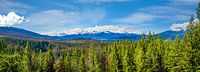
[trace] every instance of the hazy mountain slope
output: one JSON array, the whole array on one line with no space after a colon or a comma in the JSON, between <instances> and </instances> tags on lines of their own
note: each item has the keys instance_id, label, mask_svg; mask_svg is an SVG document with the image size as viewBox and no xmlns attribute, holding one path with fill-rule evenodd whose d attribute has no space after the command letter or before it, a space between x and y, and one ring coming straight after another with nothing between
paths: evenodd
<instances>
[{"instance_id":1,"label":"hazy mountain slope","mask_svg":"<svg viewBox=\"0 0 200 72\"><path fill-rule=\"evenodd\" d=\"M114 33L107 31L104 32L90 33L73 34L69 35L57 36L53 36L41 35L37 33L26 30L13 27L0 27L0 36L14 37L17 38L29 38L46 39L52 39L63 40L80 39L86 39L103 40L112 40L110 41L117 40L137 40L141 38L142 34L138 34L122 33ZM178 35L182 38L184 35L185 31L181 30L183 31L173 31L169 30L164 32L162 32L154 35L156 36L161 35L163 39L165 39L169 37L172 39L173 39Z\"/></svg>"},{"instance_id":2,"label":"hazy mountain slope","mask_svg":"<svg viewBox=\"0 0 200 72\"><path fill-rule=\"evenodd\" d=\"M18 28L12 27L0 27L0 36L12 37L21 38L40 38L44 39L42 38L46 39L53 38L45 35L41 35L37 33L33 32Z\"/></svg>"}]
</instances>

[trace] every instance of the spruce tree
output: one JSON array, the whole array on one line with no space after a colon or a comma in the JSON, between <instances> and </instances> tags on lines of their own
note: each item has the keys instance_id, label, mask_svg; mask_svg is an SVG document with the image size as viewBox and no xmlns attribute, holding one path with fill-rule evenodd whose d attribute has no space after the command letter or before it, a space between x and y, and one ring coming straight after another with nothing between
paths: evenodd
<instances>
[{"instance_id":1,"label":"spruce tree","mask_svg":"<svg viewBox=\"0 0 200 72\"><path fill-rule=\"evenodd\" d=\"M143 69L142 70L143 66L143 61L144 63L143 57L144 53L143 48L142 44L143 46L143 41L139 41L135 50L134 57L134 61L136 69L136 72L141 72Z\"/></svg>"},{"instance_id":2,"label":"spruce tree","mask_svg":"<svg viewBox=\"0 0 200 72\"><path fill-rule=\"evenodd\" d=\"M29 45L29 41L26 41L26 45L24 51L24 53L22 59L22 63L25 67L25 71L26 70L30 71L31 67L30 68L31 64L31 51Z\"/></svg>"},{"instance_id":3,"label":"spruce tree","mask_svg":"<svg viewBox=\"0 0 200 72\"><path fill-rule=\"evenodd\" d=\"M200 20L199 22L200 18L200 2L198 5L196 15L197 13L197 20L198 18L197 22L195 22L191 21L187 28L189 28L186 30L188 30L186 34L188 34L190 38L189 42L191 45L192 50L191 53L191 57L190 62L192 66L192 71L195 71L200 70L200 61L199 63L200 59L199 55L200 53ZM195 26L193 27L192 28L191 30L191 25L192 26Z\"/></svg>"},{"instance_id":4,"label":"spruce tree","mask_svg":"<svg viewBox=\"0 0 200 72\"><path fill-rule=\"evenodd\" d=\"M65 69L67 72L71 71L71 67L70 62L71 64L70 59L70 52L68 48L65 53L64 61L64 65Z\"/></svg>"},{"instance_id":5,"label":"spruce tree","mask_svg":"<svg viewBox=\"0 0 200 72\"><path fill-rule=\"evenodd\" d=\"M61 57L59 57L56 65L56 72L64 72L65 71L63 63Z\"/></svg>"},{"instance_id":6,"label":"spruce tree","mask_svg":"<svg viewBox=\"0 0 200 72\"><path fill-rule=\"evenodd\" d=\"M94 71L97 72L101 72L102 70L100 65L101 65L100 61L100 57L98 52L96 48L95 47L94 54Z\"/></svg>"},{"instance_id":7,"label":"spruce tree","mask_svg":"<svg viewBox=\"0 0 200 72\"><path fill-rule=\"evenodd\" d=\"M157 53L156 49L155 40L154 38L150 33L147 39L148 44L146 45L148 45L147 48L146 52L144 56L144 66L143 71L151 72L152 71L157 71L159 70L155 67L158 65L156 53Z\"/></svg>"},{"instance_id":8,"label":"spruce tree","mask_svg":"<svg viewBox=\"0 0 200 72\"><path fill-rule=\"evenodd\" d=\"M117 56L116 49L115 45L114 45L109 48L111 49L108 60L109 62L108 61L109 65L109 70L110 72L114 72L118 71L118 63Z\"/></svg>"},{"instance_id":9,"label":"spruce tree","mask_svg":"<svg viewBox=\"0 0 200 72\"><path fill-rule=\"evenodd\" d=\"M46 62L47 60L47 66L46 71L49 72L54 72L55 71L54 68L54 64L55 60L54 59L54 55L51 48L49 50L48 48L47 58Z\"/></svg>"},{"instance_id":10,"label":"spruce tree","mask_svg":"<svg viewBox=\"0 0 200 72\"><path fill-rule=\"evenodd\" d=\"M78 64L78 68L79 72L86 72L86 66L85 61L86 63L85 57L85 53L83 48L80 48L80 56L78 60L79 61Z\"/></svg>"},{"instance_id":11,"label":"spruce tree","mask_svg":"<svg viewBox=\"0 0 200 72\"><path fill-rule=\"evenodd\" d=\"M2 52L5 47L4 38L2 37L0 37L0 52Z\"/></svg>"}]
</instances>

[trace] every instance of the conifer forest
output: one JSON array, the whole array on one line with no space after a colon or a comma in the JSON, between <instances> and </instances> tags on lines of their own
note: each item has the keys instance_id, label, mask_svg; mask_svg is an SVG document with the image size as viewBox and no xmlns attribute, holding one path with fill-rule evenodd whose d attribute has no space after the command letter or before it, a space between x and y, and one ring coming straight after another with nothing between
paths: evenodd
<instances>
[{"instance_id":1,"label":"conifer forest","mask_svg":"<svg viewBox=\"0 0 200 72\"><path fill-rule=\"evenodd\" d=\"M191 17L189 21L186 32L183 38L182 38L177 35L175 39L166 38L168 39L162 39L162 36L155 36L151 31L148 35L144 35L138 40L108 41L98 41L94 40L75 42L77 41L69 41L47 40L43 40L31 39L33 40L25 39L16 39L4 37L0 37L0 72L199 72L200 70L200 2L196 10L196 14Z\"/></svg>"}]
</instances>

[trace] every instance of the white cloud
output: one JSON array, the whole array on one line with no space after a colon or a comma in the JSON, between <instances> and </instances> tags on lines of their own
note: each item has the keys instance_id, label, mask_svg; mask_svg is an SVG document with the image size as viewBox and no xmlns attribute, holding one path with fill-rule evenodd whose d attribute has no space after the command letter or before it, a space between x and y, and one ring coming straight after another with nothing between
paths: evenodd
<instances>
[{"instance_id":1,"label":"white cloud","mask_svg":"<svg viewBox=\"0 0 200 72\"><path fill-rule=\"evenodd\" d=\"M96 23L100 20L103 19L106 14L105 11L99 10L88 10L81 12L65 12L61 10L46 10L48 11L44 11L39 13L35 13L30 16L30 24L41 25L53 25L55 26L61 24L59 25L70 24L78 24L87 23L85 22L90 23Z\"/></svg>"},{"instance_id":2,"label":"white cloud","mask_svg":"<svg viewBox=\"0 0 200 72\"><path fill-rule=\"evenodd\" d=\"M170 1L174 2L178 2L191 3L196 3L200 2L199 0L171 0Z\"/></svg>"},{"instance_id":3,"label":"white cloud","mask_svg":"<svg viewBox=\"0 0 200 72\"><path fill-rule=\"evenodd\" d=\"M82 28L78 28L67 30L62 31L64 32L50 32L40 33L43 34L54 36L56 35L60 36L64 35L77 34L93 33L105 32L109 32L107 31L114 33L131 33L138 34L139 32L134 31L134 30L129 28L116 26L110 25L107 25L103 26L98 26L92 27Z\"/></svg>"},{"instance_id":4,"label":"white cloud","mask_svg":"<svg viewBox=\"0 0 200 72\"><path fill-rule=\"evenodd\" d=\"M32 9L33 9L33 7L29 5L19 2L18 2L11 0L0 0L0 13L5 13L13 11L21 14L26 14L27 12L28 11Z\"/></svg>"},{"instance_id":5,"label":"white cloud","mask_svg":"<svg viewBox=\"0 0 200 72\"><path fill-rule=\"evenodd\" d=\"M159 15L168 14L185 14L183 15L187 14L186 15L194 13L192 12L194 11L183 8L179 8L178 5L174 6L171 6L167 5L165 6L152 6L145 8L141 8L140 11L144 11L142 12L148 11L148 13L155 14L161 14Z\"/></svg>"},{"instance_id":6,"label":"white cloud","mask_svg":"<svg viewBox=\"0 0 200 72\"><path fill-rule=\"evenodd\" d=\"M188 8L188 6L184 7L179 5L170 6L166 5L167 6L152 6L145 8L141 8L140 11L143 12L154 15L159 17L159 19L162 19L166 21L166 20L175 21L185 21L189 19L191 15L195 13L195 10L191 9L193 8Z\"/></svg>"},{"instance_id":7,"label":"white cloud","mask_svg":"<svg viewBox=\"0 0 200 72\"><path fill-rule=\"evenodd\" d=\"M6 15L0 15L0 26L14 26L14 25L23 23L25 20L23 16L20 16L18 15L14 12L10 12Z\"/></svg>"},{"instance_id":8,"label":"white cloud","mask_svg":"<svg viewBox=\"0 0 200 72\"><path fill-rule=\"evenodd\" d=\"M32 8L32 7L26 4L20 3L21 2L16 2L8 0L1 0L0 3L1 1L0 6L2 7L15 8L21 8L28 9Z\"/></svg>"},{"instance_id":9,"label":"white cloud","mask_svg":"<svg viewBox=\"0 0 200 72\"><path fill-rule=\"evenodd\" d=\"M76 0L80 3L97 3L95 4L101 3L105 3L118 2L127 2L131 0Z\"/></svg>"},{"instance_id":10,"label":"white cloud","mask_svg":"<svg viewBox=\"0 0 200 72\"><path fill-rule=\"evenodd\" d=\"M156 18L158 17L150 14L142 13L135 13L127 17L115 20L118 22L132 24L140 24L152 21Z\"/></svg>"}]
</instances>

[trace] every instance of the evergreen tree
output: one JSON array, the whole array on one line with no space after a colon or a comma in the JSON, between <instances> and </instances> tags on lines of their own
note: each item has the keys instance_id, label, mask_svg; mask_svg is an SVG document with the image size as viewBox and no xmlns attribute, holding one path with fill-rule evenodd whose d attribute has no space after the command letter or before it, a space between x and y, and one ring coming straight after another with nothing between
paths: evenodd
<instances>
[{"instance_id":1,"label":"evergreen tree","mask_svg":"<svg viewBox=\"0 0 200 72\"><path fill-rule=\"evenodd\" d=\"M42 58L44 57L41 49L39 52L39 54L37 60L37 65L38 67L37 72L42 72L46 70L45 68L47 67L47 63L45 59Z\"/></svg>"},{"instance_id":2,"label":"evergreen tree","mask_svg":"<svg viewBox=\"0 0 200 72\"><path fill-rule=\"evenodd\" d=\"M143 48L142 44L143 46L143 41L139 41L135 50L134 57L134 61L136 69L136 72L141 72L143 67L143 61L144 63L143 57L144 53Z\"/></svg>"},{"instance_id":3,"label":"evergreen tree","mask_svg":"<svg viewBox=\"0 0 200 72\"><path fill-rule=\"evenodd\" d=\"M86 63L85 57L85 53L83 48L81 48L80 51L80 55L79 59L78 68L79 72L86 72L86 66L85 61Z\"/></svg>"},{"instance_id":4,"label":"evergreen tree","mask_svg":"<svg viewBox=\"0 0 200 72\"><path fill-rule=\"evenodd\" d=\"M87 67L87 71L94 71L94 52L93 47L94 49L94 44L93 43L89 45L91 46L88 48L86 49L88 49L87 54L87 61L86 59Z\"/></svg>"},{"instance_id":5,"label":"evergreen tree","mask_svg":"<svg viewBox=\"0 0 200 72\"><path fill-rule=\"evenodd\" d=\"M108 60L109 62L108 61L109 65L109 71L112 72L117 72L118 70L118 63L116 51L116 47L113 47L113 46L109 48L111 49Z\"/></svg>"},{"instance_id":6,"label":"evergreen tree","mask_svg":"<svg viewBox=\"0 0 200 72\"><path fill-rule=\"evenodd\" d=\"M199 63L200 59L199 55L200 53L200 20L199 22L200 18L200 4L198 4L197 10L196 14L197 14L198 21L197 22L193 22L191 18L191 20L190 23L187 28L189 28L186 30L188 30L186 34L188 34L190 39L189 42L191 45L192 50L191 51L191 57L190 62L192 66L192 71L195 71L200 70L200 61ZM191 30L191 26L193 26L192 28Z\"/></svg>"},{"instance_id":7,"label":"evergreen tree","mask_svg":"<svg viewBox=\"0 0 200 72\"><path fill-rule=\"evenodd\" d=\"M156 68L158 64L157 59L157 57L156 52L157 54L156 48L155 41L154 37L150 34L149 33L147 40L148 44L146 52L144 56L144 70L143 71L151 72L152 71L158 71L158 68Z\"/></svg>"},{"instance_id":8,"label":"evergreen tree","mask_svg":"<svg viewBox=\"0 0 200 72\"><path fill-rule=\"evenodd\" d=\"M164 71L163 62L163 57L165 53L164 50L163 43L161 35L159 35L156 40L156 48L157 54L156 52L158 64L158 70L159 72L163 72Z\"/></svg>"},{"instance_id":9,"label":"evergreen tree","mask_svg":"<svg viewBox=\"0 0 200 72\"><path fill-rule=\"evenodd\" d=\"M70 59L70 54L69 50L66 50L65 54L64 63L65 69L67 72L71 71L71 67L70 62L71 64Z\"/></svg>"},{"instance_id":10,"label":"evergreen tree","mask_svg":"<svg viewBox=\"0 0 200 72\"><path fill-rule=\"evenodd\" d=\"M70 64L70 70L74 72L77 71L77 63L78 65L77 60L77 48L73 48L72 51Z\"/></svg>"},{"instance_id":11,"label":"evergreen tree","mask_svg":"<svg viewBox=\"0 0 200 72\"><path fill-rule=\"evenodd\" d=\"M27 72L28 71L26 67L27 66L24 66L21 62L21 58L18 52L15 52L14 55L9 55L1 54L0 57L0 72Z\"/></svg>"},{"instance_id":12,"label":"evergreen tree","mask_svg":"<svg viewBox=\"0 0 200 72\"><path fill-rule=\"evenodd\" d=\"M50 72L54 72L55 71L54 68L54 64L55 60L54 59L54 55L51 48L48 50L48 54L47 52L48 56L47 59L49 59L45 61L47 61L47 69L46 67L47 70L45 71Z\"/></svg>"},{"instance_id":13,"label":"evergreen tree","mask_svg":"<svg viewBox=\"0 0 200 72\"><path fill-rule=\"evenodd\" d=\"M192 53L191 55L192 49L189 36L190 35L186 34L185 35L181 43L181 45L182 49L181 47L179 52L181 53L181 57L179 58L181 58L179 62L180 62L179 65L181 66L181 70L186 71L191 71L191 65L190 61L192 56L191 57Z\"/></svg>"},{"instance_id":14,"label":"evergreen tree","mask_svg":"<svg viewBox=\"0 0 200 72\"><path fill-rule=\"evenodd\" d=\"M121 56L120 56L122 60L121 63L122 61L123 68L122 66L122 71L127 72L128 72L129 66L128 62L129 60L128 55L128 51L126 47L122 47L120 53L121 51Z\"/></svg>"},{"instance_id":15,"label":"evergreen tree","mask_svg":"<svg viewBox=\"0 0 200 72\"><path fill-rule=\"evenodd\" d=\"M29 45L29 41L26 41L26 45L24 51L24 53L22 59L22 63L25 67L26 72L27 71L30 71L31 67L30 68L31 64L31 51Z\"/></svg>"},{"instance_id":16,"label":"evergreen tree","mask_svg":"<svg viewBox=\"0 0 200 72\"><path fill-rule=\"evenodd\" d=\"M57 63L56 68L56 72L64 72L64 68L63 63L61 57L59 57Z\"/></svg>"},{"instance_id":17,"label":"evergreen tree","mask_svg":"<svg viewBox=\"0 0 200 72\"><path fill-rule=\"evenodd\" d=\"M4 38L2 37L0 37L0 49L1 51L0 52L4 50L3 49L5 48Z\"/></svg>"},{"instance_id":18,"label":"evergreen tree","mask_svg":"<svg viewBox=\"0 0 200 72\"><path fill-rule=\"evenodd\" d=\"M37 57L35 53L32 53L31 58L31 71L35 71L33 72L37 71Z\"/></svg>"},{"instance_id":19,"label":"evergreen tree","mask_svg":"<svg viewBox=\"0 0 200 72\"><path fill-rule=\"evenodd\" d=\"M103 72L100 70L102 70L100 65L101 65L100 61L100 57L98 53L98 51L95 47L94 54L94 71L97 72Z\"/></svg>"}]
</instances>

